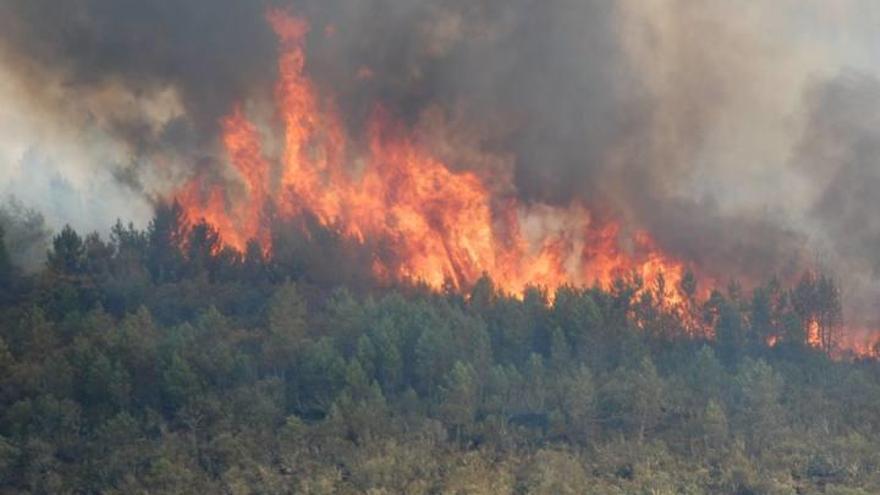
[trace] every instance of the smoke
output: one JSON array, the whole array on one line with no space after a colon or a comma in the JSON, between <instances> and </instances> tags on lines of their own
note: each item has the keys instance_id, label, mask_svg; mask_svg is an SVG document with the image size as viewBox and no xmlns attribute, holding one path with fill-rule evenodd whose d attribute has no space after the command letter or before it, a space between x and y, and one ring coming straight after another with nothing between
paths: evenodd
<instances>
[{"instance_id":1,"label":"smoke","mask_svg":"<svg viewBox=\"0 0 880 495\"><path fill-rule=\"evenodd\" d=\"M93 95L116 88L136 96L155 96L171 88L176 91L185 110L187 123L198 131L210 133L232 99L243 97L255 82L268 80L272 76L274 39L264 26L262 2L229 0L217 1L195 1L77 0L59 3L48 0L10 0L0 5L0 24L8 50L19 65L26 65L32 83L46 78L63 85L68 93ZM108 120L106 127L141 148L162 139L163 129L155 129L150 113L141 115L112 100L104 102L97 101L91 108Z\"/></svg>"},{"instance_id":2,"label":"smoke","mask_svg":"<svg viewBox=\"0 0 880 495\"><path fill-rule=\"evenodd\" d=\"M878 149L879 85L871 67L880 9L868 0L819 1L559 0L297 0L292 2L239 0L6 0L0 7L0 103L15 102L0 119L3 129L26 115L24 130L0 144L0 170L11 171L2 185L44 209L51 223L92 224L111 214L140 221L149 216L150 202L201 170L222 178L228 165L217 144L218 121L239 100L269 121L278 47L263 14L268 6L288 7L310 21L307 70L322 94L334 97L349 129L360 129L378 101L415 128L417 136L452 167L477 171L500 195L515 194L526 203L560 205L582 202L597 214L623 219L629 228L648 230L666 252L696 264L719 278L759 279L773 273L788 277L817 259L834 270L847 286L848 313L871 314L880 290L880 223L873 217L880 178L871 158Z\"/></svg>"},{"instance_id":3,"label":"smoke","mask_svg":"<svg viewBox=\"0 0 880 495\"><path fill-rule=\"evenodd\" d=\"M28 203L39 205L53 224L71 223L86 230L106 228L119 216L143 224L156 197L189 174L194 166L216 167L218 161L215 144L219 118L227 111L231 102L244 97L252 87L273 77L274 39L265 27L259 2L223 1L134 1L78 0L67 2L12 0L0 4L0 99L7 108L0 116L0 127L12 129L0 146L0 168L9 179L2 186Z\"/></svg>"},{"instance_id":4,"label":"smoke","mask_svg":"<svg viewBox=\"0 0 880 495\"><path fill-rule=\"evenodd\" d=\"M120 183L115 172L131 163L131 155L111 135L90 123L91 118L83 111L74 111L74 107L84 108L85 102L69 94L55 94L45 101L45 107L37 106L30 97L31 90L10 71L1 71L0 76L0 175L0 198L15 197L26 205L36 207L41 211L50 225L57 227L69 223L85 230L105 230L120 216L142 223L150 216L150 206L142 197ZM49 94L56 90L38 85L39 90ZM0 67L4 68L4 59L0 57Z\"/></svg>"},{"instance_id":5,"label":"smoke","mask_svg":"<svg viewBox=\"0 0 880 495\"><path fill-rule=\"evenodd\" d=\"M3 241L6 248L14 265L28 271L36 271L44 265L46 255L50 242L50 231L46 225L44 217L38 212L25 206L13 197L9 197L0 207L0 227L4 232Z\"/></svg>"},{"instance_id":6,"label":"smoke","mask_svg":"<svg viewBox=\"0 0 880 495\"><path fill-rule=\"evenodd\" d=\"M880 162L880 80L877 76L860 73L847 73L811 89L806 95L807 123L803 139L793 163L808 178L811 186L811 205L807 213L816 232L817 241L826 246L826 263L846 277L846 299L852 311L850 317L863 325L878 324L877 304L880 298L880 218L877 214L880 210Z\"/></svg>"}]
</instances>

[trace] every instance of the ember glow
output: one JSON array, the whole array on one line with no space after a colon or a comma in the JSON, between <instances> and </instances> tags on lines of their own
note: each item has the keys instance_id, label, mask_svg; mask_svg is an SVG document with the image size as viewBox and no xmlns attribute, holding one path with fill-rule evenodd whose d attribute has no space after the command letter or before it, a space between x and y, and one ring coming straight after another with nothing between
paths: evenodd
<instances>
[{"instance_id":1,"label":"ember glow","mask_svg":"<svg viewBox=\"0 0 880 495\"><path fill-rule=\"evenodd\" d=\"M204 219L218 230L225 245L241 251L253 239L271 254L269 210L288 221L308 212L326 227L336 230L357 242L373 241L384 248L374 254L373 271L381 279L420 281L436 289L448 284L464 290L486 273L506 292L521 293L527 285L543 286L551 291L562 285L609 284L616 276L635 274L650 282L663 273L672 302L679 300L677 288L685 266L661 252L647 231L625 232L619 223L595 217L587 207L575 202L566 207L521 202L515 194L494 192L515 190L508 177L479 176L473 171L460 171L439 159L415 134L378 101L361 135L348 135L329 92L317 87L306 73L305 40L310 28L307 22L277 9L266 15L281 47L275 96L283 146L280 156L267 156L257 126L246 117L240 104L222 121L222 141L240 187L234 189L203 176L195 176L175 194L190 220Z\"/></svg>"}]
</instances>

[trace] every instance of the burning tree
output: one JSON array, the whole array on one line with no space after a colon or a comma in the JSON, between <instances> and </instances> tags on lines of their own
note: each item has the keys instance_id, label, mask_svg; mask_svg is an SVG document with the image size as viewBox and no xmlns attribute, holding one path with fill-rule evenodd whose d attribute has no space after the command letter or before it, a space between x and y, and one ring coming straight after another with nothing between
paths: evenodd
<instances>
[{"instance_id":1,"label":"burning tree","mask_svg":"<svg viewBox=\"0 0 880 495\"><path fill-rule=\"evenodd\" d=\"M680 285L685 265L662 251L645 231L626 228L613 218L600 217L577 201L569 205L527 204L518 198L510 173L488 174L459 169L447 162L415 131L408 128L379 102L375 103L360 136L349 131L333 99L322 93L306 72L305 41L310 28L306 21L280 10L271 10L266 17L280 44L275 102L281 127L281 151L272 157L256 124L250 121L239 103L221 120L222 140L231 168L232 184L213 175L197 175L173 194L191 221L203 220L217 230L224 245L243 252L249 241L257 241L268 255L273 251L269 210L284 222L311 217L322 226L366 246L374 246L370 268L379 279L418 281L438 290L445 286L467 291L487 272L502 291L521 294L528 285L541 285L552 291L563 285L607 284L622 274L635 273L650 285L662 274L667 288L661 296L673 305L681 302Z\"/></svg>"},{"instance_id":2,"label":"burning tree","mask_svg":"<svg viewBox=\"0 0 880 495\"><path fill-rule=\"evenodd\" d=\"M795 311L800 318L808 344L828 352L835 350L839 342L843 319L839 290L831 277L824 274L817 275L812 272L806 272L792 293L792 301Z\"/></svg>"}]
</instances>

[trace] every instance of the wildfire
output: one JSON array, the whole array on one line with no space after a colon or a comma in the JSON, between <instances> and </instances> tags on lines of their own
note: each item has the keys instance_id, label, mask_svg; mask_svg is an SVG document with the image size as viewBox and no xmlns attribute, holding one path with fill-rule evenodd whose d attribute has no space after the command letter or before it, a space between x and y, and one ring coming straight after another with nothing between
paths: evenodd
<instances>
[{"instance_id":1,"label":"wildfire","mask_svg":"<svg viewBox=\"0 0 880 495\"><path fill-rule=\"evenodd\" d=\"M269 163L263 156L257 128L245 118L240 107L236 106L232 113L222 120L223 142L232 164L237 171L244 186L244 198L231 198L225 188L210 183L207 178L200 175L193 178L177 194L177 199L190 219L204 219L218 230L225 244L243 252L249 240L257 240L267 253L271 248L271 238L267 220L263 218L264 206L268 200Z\"/></svg>"},{"instance_id":2,"label":"wildfire","mask_svg":"<svg viewBox=\"0 0 880 495\"><path fill-rule=\"evenodd\" d=\"M816 348L822 348L822 340L820 332L820 326L818 321L812 320L807 323L806 328L806 341L809 346Z\"/></svg>"},{"instance_id":3,"label":"wildfire","mask_svg":"<svg viewBox=\"0 0 880 495\"><path fill-rule=\"evenodd\" d=\"M514 189L485 181L510 179L480 177L473 172L453 170L424 146L384 107L377 103L362 136L348 136L332 99L321 94L305 72L305 40L310 28L307 22L280 10L271 10L266 17L281 46L275 95L278 116L283 128L283 150L278 158L265 155L260 134L238 105L222 122L223 144L241 187L237 192L197 175L175 194L190 219L205 219L217 229L225 245L241 250L254 239L270 254L272 248L266 209L288 220L309 211L325 227L334 229L355 241L381 240L383 254L375 253L373 268L378 276L421 281L437 289L449 283L458 288L467 288L486 272L505 291L518 294L528 285L541 285L552 291L563 284L582 285L596 283L609 284L617 275L635 273L650 282L663 273L672 303L681 300L677 288L684 271L683 265L663 254L645 231L624 236L620 224L598 220L583 206L575 203L567 208L523 203L514 197L498 197L492 191Z\"/></svg>"},{"instance_id":4,"label":"wildfire","mask_svg":"<svg viewBox=\"0 0 880 495\"><path fill-rule=\"evenodd\" d=\"M850 327L842 331L837 354L841 357L866 358L876 359L880 357L880 332L876 328Z\"/></svg>"}]
</instances>

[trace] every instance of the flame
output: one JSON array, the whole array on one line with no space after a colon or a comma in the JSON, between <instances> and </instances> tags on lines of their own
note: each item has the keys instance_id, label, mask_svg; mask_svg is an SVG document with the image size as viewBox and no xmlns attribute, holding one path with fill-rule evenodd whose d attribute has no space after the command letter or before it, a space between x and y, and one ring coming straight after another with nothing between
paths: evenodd
<instances>
[{"instance_id":1,"label":"flame","mask_svg":"<svg viewBox=\"0 0 880 495\"><path fill-rule=\"evenodd\" d=\"M823 345L820 333L820 326L818 321L814 320L810 320L806 326L806 340L808 345L815 348L822 348Z\"/></svg>"},{"instance_id":2,"label":"flame","mask_svg":"<svg viewBox=\"0 0 880 495\"><path fill-rule=\"evenodd\" d=\"M355 241L380 240L389 253L376 254L372 270L381 278L421 281L437 289L451 284L465 290L486 272L507 293L519 294L529 285L543 286L551 292L562 285L608 284L617 276L633 273L650 282L662 274L667 288L666 301L675 305L683 301L677 288L685 270L683 264L663 254L646 231L626 236L617 222L596 219L584 205L575 204L565 207L523 203L511 195L501 197L491 191L514 190L509 178L480 177L475 172L454 170L438 158L386 109L378 103L370 116L363 136L348 136L333 100L321 94L306 73L305 41L310 29L308 23L281 10L270 10L266 16L279 41L278 81L275 90L278 117L283 127L283 150L277 160L265 157L260 134L238 105L222 122L223 144L242 191L234 194L224 182L198 175L175 194L189 218L203 219L216 227L225 245L240 250L253 238L269 253L272 247L266 211L270 209L282 218L291 219L309 211L325 227L334 229ZM507 181L502 188L488 181Z\"/></svg>"},{"instance_id":3,"label":"flame","mask_svg":"<svg viewBox=\"0 0 880 495\"><path fill-rule=\"evenodd\" d=\"M271 248L271 238L267 221L264 217L264 208L268 201L269 165L262 152L260 138L257 128L246 119L240 107L236 106L230 115L222 119L223 143L232 164L238 172L244 186L246 198L238 200L228 197L223 185L212 184L208 177L200 174L189 181L177 194L177 200L183 206L188 219L201 219L212 225L221 234L224 244L239 251L244 251L249 240L256 240L267 253Z\"/></svg>"},{"instance_id":4,"label":"flame","mask_svg":"<svg viewBox=\"0 0 880 495\"><path fill-rule=\"evenodd\" d=\"M859 359L880 359L880 329L865 327L855 326L844 328L841 334L836 357L849 357Z\"/></svg>"}]
</instances>

